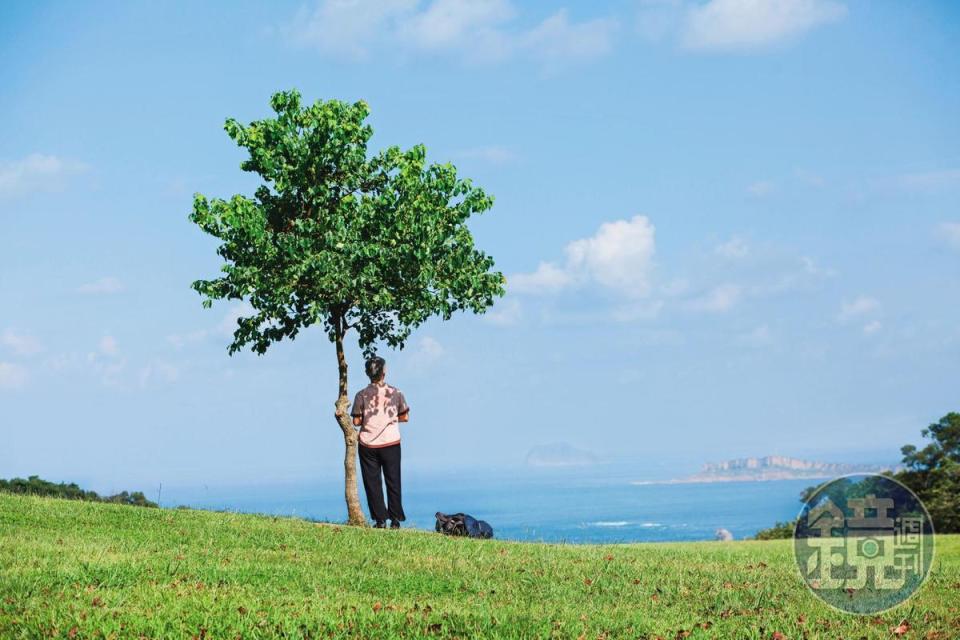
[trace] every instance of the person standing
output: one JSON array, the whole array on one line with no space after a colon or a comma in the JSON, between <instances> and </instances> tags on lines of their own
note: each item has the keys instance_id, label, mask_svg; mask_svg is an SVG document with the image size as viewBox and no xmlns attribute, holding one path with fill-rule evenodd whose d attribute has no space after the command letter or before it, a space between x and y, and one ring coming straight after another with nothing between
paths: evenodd
<instances>
[{"instance_id":1,"label":"person standing","mask_svg":"<svg viewBox=\"0 0 960 640\"><path fill-rule=\"evenodd\" d=\"M366 361L365 371L371 383L356 394L352 410L353 424L359 427L359 456L362 476L369 509L376 528L384 528L388 516L391 521L391 529L400 528L400 522L405 520L401 492L401 452L399 422L407 422L409 418L409 409L402 391L385 383L386 365L384 358L374 357ZM387 502L385 506L381 476L386 480Z\"/></svg>"}]
</instances>

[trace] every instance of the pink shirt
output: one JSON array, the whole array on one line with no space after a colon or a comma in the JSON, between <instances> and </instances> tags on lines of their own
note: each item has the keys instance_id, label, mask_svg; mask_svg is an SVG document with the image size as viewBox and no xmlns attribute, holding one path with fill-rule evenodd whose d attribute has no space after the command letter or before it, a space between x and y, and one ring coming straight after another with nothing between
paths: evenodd
<instances>
[{"instance_id":1,"label":"pink shirt","mask_svg":"<svg viewBox=\"0 0 960 640\"><path fill-rule=\"evenodd\" d=\"M385 383L371 383L356 394L351 415L362 419L359 440L362 445L374 448L389 446L400 443L399 416L408 412L409 408L401 391Z\"/></svg>"}]
</instances>

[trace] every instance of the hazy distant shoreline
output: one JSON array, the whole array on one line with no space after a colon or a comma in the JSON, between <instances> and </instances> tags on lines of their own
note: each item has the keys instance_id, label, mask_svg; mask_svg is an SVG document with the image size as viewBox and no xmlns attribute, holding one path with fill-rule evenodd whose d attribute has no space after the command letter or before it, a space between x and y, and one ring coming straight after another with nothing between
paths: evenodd
<instances>
[{"instance_id":1,"label":"hazy distant shoreline","mask_svg":"<svg viewBox=\"0 0 960 640\"><path fill-rule=\"evenodd\" d=\"M662 485L685 484L709 484L731 482L764 482L807 479L814 480L819 480L831 478L836 476L827 474L809 475L797 475L786 474L782 475L758 476L752 475L730 476L720 476L712 478L702 477L694 477L663 480L641 480L631 481L630 484L635 485Z\"/></svg>"},{"instance_id":2,"label":"hazy distant shoreline","mask_svg":"<svg viewBox=\"0 0 960 640\"><path fill-rule=\"evenodd\" d=\"M819 462L797 459L784 456L767 456L760 458L755 457L730 460L725 462L704 464L699 473L683 478L664 480L640 480L629 483L635 485L696 484L706 484L726 482L758 482L788 480L823 480L854 473L877 473L894 470L895 466Z\"/></svg>"}]
</instances>

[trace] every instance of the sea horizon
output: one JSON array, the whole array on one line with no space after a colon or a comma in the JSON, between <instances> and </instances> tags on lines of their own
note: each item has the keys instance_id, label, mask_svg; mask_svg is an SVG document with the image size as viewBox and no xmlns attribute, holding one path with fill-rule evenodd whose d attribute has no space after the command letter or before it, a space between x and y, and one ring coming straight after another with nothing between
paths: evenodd
<instances>
[{"instance_id":1,"label":"sea horizon","mask_svg":"<svg viewBox=\"0 0 960 640\"><path fill-rule=\"evenodd\" d=\"M404 479L405 528L433 531L436 512L465 512L491 523L499 540L576 544L693 541L714 540L719 529L728 530L735 539L748 538L779 521L793 520L801 509L800 491L820 481L807 478L758 481L737 481L712 483L636 484L629 473L605 474L538 469L534 472L481 476L451 473L408 473ZM180 506L200 509L292 517L332 523L345 521L342 480L326 478L275 484L167 488L159 495L161 507L172 508ZM366 503L360 490L365 514Z\"/></svg>"}]
</instances>

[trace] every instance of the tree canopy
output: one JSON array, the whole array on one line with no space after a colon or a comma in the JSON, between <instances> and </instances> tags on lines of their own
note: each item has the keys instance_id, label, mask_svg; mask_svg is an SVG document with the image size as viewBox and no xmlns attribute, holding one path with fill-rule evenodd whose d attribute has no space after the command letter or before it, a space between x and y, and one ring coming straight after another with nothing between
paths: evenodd
<instances>
[{"instance_id":1,"label":"tree canopy","mask_svg":"<svg viewBox=\"0 0 960 640\"><path fill-rule=\"evenodd\" d=\"M466 223L470 216L489 210L494 200L468 180L459 178L452 164L426 164L426 149L420 144L404 151L394 145L370 157L367 148L373 130L365 121L370 112L366 102L318 101L305 108L297 91L275 93L270 102L276 116L244 125L230 118L224 129L249 155L240 168L258 174L263 181L252 198L237 194L227 200L195 195L191 219L206 232L222 241L217 253L225 260L220 277L192 283L208 307L215 299L247 299L255 313L239 320L230 353L248 346L262 355L272 342L295 337L303 328L322 323L331 340L355 327L361 347L370 353L378 340L400 348L413 329L434 314L447 319L458 310L484 311L503 291L503 274L492 270L493 259L476 248Z\"/></svg>"}]
</instances>

